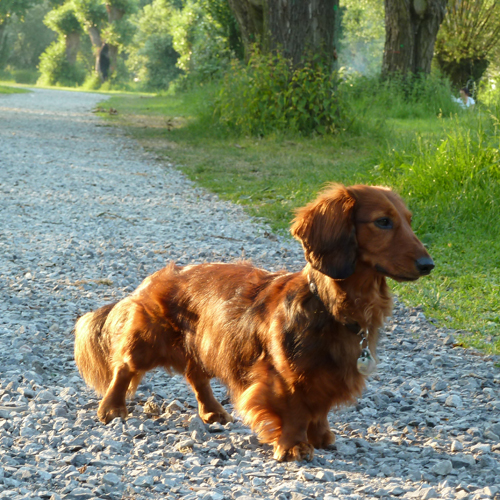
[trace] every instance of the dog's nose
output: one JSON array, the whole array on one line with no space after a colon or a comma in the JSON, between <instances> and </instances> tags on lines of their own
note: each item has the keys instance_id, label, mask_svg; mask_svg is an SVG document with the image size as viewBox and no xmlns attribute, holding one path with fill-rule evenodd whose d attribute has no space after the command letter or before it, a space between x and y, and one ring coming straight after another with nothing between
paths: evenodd
<instances>
[{"instance_id":1,"label":"dog's nose","mask_svg":"<svg viewBox=\"0 0 500 500\"><path fill-rule=\"evenodd\" d=\"M428 275L432 271L435 266L434 262L433 262L432 258L428 257L421 257L415 261L416 266L418 270L421 275Z\"/></svg>"}]
</instances>

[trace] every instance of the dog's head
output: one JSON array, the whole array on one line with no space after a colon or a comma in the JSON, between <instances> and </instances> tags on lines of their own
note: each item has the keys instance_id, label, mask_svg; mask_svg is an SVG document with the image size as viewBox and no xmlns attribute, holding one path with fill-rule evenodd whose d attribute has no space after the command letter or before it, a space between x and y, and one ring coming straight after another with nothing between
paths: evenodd
<instances>
[{"instance_id":1,"label":"dog's head","mask_svg":"<svg viewBox=\"0 0 500 500\"><path fill-rule=\"evenodd\" d=\"M390 189L360 185L347 188L341 185L332 185L313 202L298 210L291 228L291 234L302 243L306 259L313 268L334 279L345 279L354 273L358 262L362 262L382 274L399 281L411 281L430 273L434 266L432 259L411 228L411 215L401 198Z\"/></svg>"}]
</instances>

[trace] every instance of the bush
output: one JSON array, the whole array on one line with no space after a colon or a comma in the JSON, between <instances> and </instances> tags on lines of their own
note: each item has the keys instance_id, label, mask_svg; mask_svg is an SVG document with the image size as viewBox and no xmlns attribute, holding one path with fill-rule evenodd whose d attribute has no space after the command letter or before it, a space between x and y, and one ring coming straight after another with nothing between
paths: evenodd
<instances>
[{"instance_id":1,"label":"bush","mask_svg":"<svg viewBox=\"0 0 500 500\"><path fill-rule=\"evenodd\" d=\"M247 66L243 66L238 62L233 62L230 70L225 78L215 106L215 117L221 123L244 134L259 135L266 135L274 131L290 131L308 135L314 132L322 134L335 133L345 126L345 111L338 94L337 76L318 60L313 58L298 68L293 68L291 62L278 53L271 55L263 55L255 53Z\"/></svg>"},{"instance_id":2,"label":"bush","mask_svg":"<svg viewBox=\"0 0 500 500\"><path fill-rule=\"evenodd\" d=\"M229 67L231 58L235 55L231 45L231 26L227 24L232 16L226 2L220 0L202 1L187 0L182 10L176 11L171 24L171 32L173 39L173 47L179 55L177 66L183 70L189 81L185 83L186 87L191 83L203 83L221 78ZM219 11L225 11L225 15Z\"/></svg>"},{"instance_id":3,"label":"bush","mask_svg":"<svg viewBox=\"0 0 500 500\"><path fill-rule=\"evenodd\" d=\"M37 83L38 85L52 86L56 85L65 86L79 86L84 82L86 74L82 65L78 61L73 65L68 62L66 54L66 50L64 40L60 40L51 44L41 56L39 68L41 75Z\"/></svg>"},{"instance_id":4,"label":"bush","mask_svg":"<svg viewBox=\"0 0 500 500\"><path fill-rule=\"evenodd\" d=\"M181 73L176 64L178 55L173 48L172 36L169 32L174 9L167 0L156 0L150 5L146 5L135 19L137 30L130 48L127 66L135 76L135 80L139 82L140 87L146 90L157 89L167 89L172 81Z\"/></svg>"}]
</instances>

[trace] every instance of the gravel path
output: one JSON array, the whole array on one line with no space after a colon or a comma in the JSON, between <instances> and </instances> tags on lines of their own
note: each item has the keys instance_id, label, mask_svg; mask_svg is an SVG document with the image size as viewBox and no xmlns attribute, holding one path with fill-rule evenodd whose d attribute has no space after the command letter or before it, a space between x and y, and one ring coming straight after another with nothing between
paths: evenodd
<instances>
[{"instance_id":1,"label":"gravel path","mask_svg":"<svg viewBox=\"0 0 500 500\"><path fill-rule=\"evenodd\" d=\"M276 463L269 447L259 445L248 429L239 423L204 426L196 415L196 401L182 378L157 371L147 376L130 405L131 416L125 423L115 420L106 427L96 420L97 397L85 387L74 365L72 327L78 315L126 295L146 276L171 260L181 264L211 260L230 261L243 255L268 268L298 270L304 259L297 243L273 237L265 226L249 219L240 209L198 188L168 164L162 164L117 130L108 127L90 112L103 96L59 91L37 90L29 94L0 95L0 276L0 499L197 499L210 500L263 498L284 500L402 498L478 499L500 497L500 405L498 360L454 347L453 333L429 323L419 310L397 306L379 348L381 363L357 406L330 413L330 420L339 440L332 450L318 451L312 463ZM225 389L214 383L215 394L226 400Z\"/></svg>"}]
</instances>

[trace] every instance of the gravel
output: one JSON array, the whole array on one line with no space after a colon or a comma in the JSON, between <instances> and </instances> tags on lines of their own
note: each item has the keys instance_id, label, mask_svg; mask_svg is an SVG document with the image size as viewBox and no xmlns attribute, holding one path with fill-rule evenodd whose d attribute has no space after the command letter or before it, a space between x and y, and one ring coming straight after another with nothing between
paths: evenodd
<instances>
[{"instance_id":1,"label":"gravel","mask_svg":"<svg viewBox=\"0 0 500 500\"><path fill-rule=\"evenodd\" d=\"M148 275L172 260L179 264L234 260L243 256L268 269L299 270L305 261L298 243L276 236L260 221L250 219L239 207L225 202L194 185L166 161L147 153L119 130L109 127L90 112L103 98L99 95L35 89L32 93L0 96L0 207L1 211L0 254L0 499L177 499L196 500L250 499L307 500L411 498L486 499L500 496L500 407L498 359L456 347L455 332L437 326L417 308L407 308L398 303L378 349L380 364L357 405L330 413L330 422L339 439L332 449L318 451L311 463L276 463L269 446L259 444L255 436L238 419L233 424L205 426L196 415L196 401L182 377L154 371L145 378L129 408L131 415L126 422L116 420L104 427L96 417L98 399L83 383L74 364L72 327L78 315L126 295ZM214 392L232 412L224 387L214 382Z\"/></svg>"}]
</instances>

